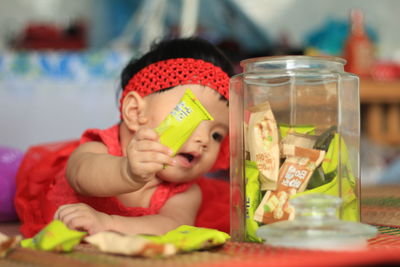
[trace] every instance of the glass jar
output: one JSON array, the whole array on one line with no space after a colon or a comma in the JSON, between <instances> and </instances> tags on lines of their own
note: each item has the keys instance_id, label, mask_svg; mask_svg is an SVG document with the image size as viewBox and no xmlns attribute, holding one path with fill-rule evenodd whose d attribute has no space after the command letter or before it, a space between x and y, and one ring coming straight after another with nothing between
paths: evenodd
<instances>
[{"instance_id":1,"label":"glass jar","mask_svg":"<svg viewBox=\"0 0 400 267\"><path fill-rule=\"evenodd\" d=\"M294 220L280 221L275 223L263 225L257 229L257 235L263 238L268 245L281 247L320 250L362 250L367 248L368 244L368 240L376 236L379 233L376 227L358 222L346 221L339 220L337 217L338 213L337 210L341 205L342 200L338 197L321 194L306 194L290 200L295 208L296 214Z\"/></svg>"},{"instance_id":2,"label":"glass jar","mask_svg":"<svg viewBox=\"0 0 400 267\"><path fill-rule=\"evenodd\" d=\"M360 121L359 80L356 75L344 72L345 59L331 57L290 56L278 56L247 59L241 62L244 72L231 78L230 87L230 140L231 156L230 160L231 196L231 235L233 240L262 242L255 231L262 225L293 219L295 214L289 200L302 195L316 193L340 197L343 204L338 213L339 220L360 221L359 188L360 172L359 158L360 144Z\"/></svg>"}]
</instances>

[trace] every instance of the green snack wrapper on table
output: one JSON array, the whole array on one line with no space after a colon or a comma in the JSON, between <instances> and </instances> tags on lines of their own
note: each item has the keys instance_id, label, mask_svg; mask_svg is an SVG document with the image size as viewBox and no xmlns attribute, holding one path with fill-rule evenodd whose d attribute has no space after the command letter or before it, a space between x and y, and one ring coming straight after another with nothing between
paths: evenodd
<instances>
[{"instance_id":1,"label":"green snack wrapper on table","mask_svg":"<svg viewBox=\"0 0 400 267\"><path fill-rule=\"evenodd\" d=\"M197 127L203 120L213 120L213 118L204 107L190 89L187 89L179 102L166 118L165 118L155 130L160 136L160 142L168 147L173 151L174 156L180 148L186 141Z\"/></svg>"},{"instance_id":2,"label":"green snack wrapper on table","mask_svg":"<svg viewBox=\"0 0 400 267\"><path fill-rule=\"evenodd\" d=\"M143 235L139 235L154 242L161 244L173 244L179 252L188 252L197 250L206 249L224 244L230 237L227 233L213 229L204 228L191 226L187 225L183 225L162 235L157 236Z\"/></svg>"},{"instance_id":3,"label":"green snack wrapper on table","mask_svg":"<svg viewBox=\"0 0 400 267\"><path fill-rule=\"evenodd\" d=\"M47 251L68 252L72 251L73 248L80 243L83 238L88 233L69 229L64 223L58 220L54 220L46 226L37 234L33 238L25 239L21 241L21 247Z\"/></svg>"}]
</instances>

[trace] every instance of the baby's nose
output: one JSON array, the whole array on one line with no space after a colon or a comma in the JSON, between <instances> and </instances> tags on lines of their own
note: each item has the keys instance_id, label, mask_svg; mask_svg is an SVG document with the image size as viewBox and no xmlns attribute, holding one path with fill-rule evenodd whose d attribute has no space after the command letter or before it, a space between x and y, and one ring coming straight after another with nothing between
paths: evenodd
<instances>
[{"instance_id":1,"label":"baby's nose","mask_svg":"<svg viewBox=\"0 0 400 267\"><path fill-rule=\"evenodd\" d=\"M210 136L209 138L209 133L204 126L205 125L200 125L194 132L192 136L195 143L198 144L203 147L207 146L209 142Z\"/></svg>"},{"instance_id":2,"label":"baby's nose","mask_svg":"<svg viewBox=\"0 0 400 267\"><path fill-rule=\"evenodd\" d=\"M208 135L203 133L204 134L196 134L194 137L194 141L202 146L207 146L209 141L209 139Z\"/></svg>"}]
</instances>

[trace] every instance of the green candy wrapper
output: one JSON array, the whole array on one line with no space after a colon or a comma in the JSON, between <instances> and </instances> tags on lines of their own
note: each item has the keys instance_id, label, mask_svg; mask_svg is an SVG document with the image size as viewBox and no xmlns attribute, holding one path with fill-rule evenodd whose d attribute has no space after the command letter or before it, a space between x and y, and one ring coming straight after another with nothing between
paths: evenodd
<instances>
[{"instance_id":1,"label":"green candy wrapper","mask_svg":"<svg viewBox=\"0 0 400 267\"><path fill-rule=\"evenodd\" d=\"M324 161L323 160L322 167L325 174L330 173L336 170L338 166L339 162L338 163L339 155L339 145L342 152L340 156L342 165L344 166L347 164L348 160L348 154L347 147L343 139L341 138L340 138L339 134L335 133L329 145Z\"/></svg>"},{"instance_id":2,"label":"green candy wrapper","mask_svg":"<svg viewBox=\"0 0 400 267\"><path fill-rule=\"evenodd\" d=\"M329 180L320 181L320 185L311 189L295 195L294 198L305 194L320 193L335 196L339 196L339 187L337 173L339 154L339 146L341 152L340 159L343 167L341 183L341 187L343 203L342 215L342 219L350 221L359 221L357 198L354 192L355 186L355 178L352 173L348 160L348 154L347 147L344 140L336 133L334 133L324 158L321 169L323 170L323 174L319 177L333 177Z\"/></svg>"},{"instance_id":3,"label":"green candy wrapper","mask_svg":"<svg viewBox=\"0 0 400 267\"><path fill-rule=\"evenodd\" d=\"M188 252L197 250L206 249L224 244L230 237L227 233L212 229L197 227L187 225L183 225L171 231L170 231L163 235L158 236L142 235L141 236L154 242L161 244L173 244L179 252Z\"/></svg>"},{"instance_id":4,"label":"green candy wrapper","mask_svg":"<svg viewBox=\"0 0 400 267\"><path fill-rule=\"evenodd\" d=\"M356 197L354 191L354 187L351 183L347 177L341 181L341 183L343 194L341 198L343 199L343 204L342 215L341 219L349 221L359 221L358 209L358 205ZM338 182L336 176L332 181L328 183L310 190L305 191L297 194L292 197L295 198L300 196L307 194L319 193L334 196L338 196Z\"/></svg>"},{"instance_id":5,"label":"green candy wrapper","mask_svg":"<svg viewBox=\"0 0 400 267\"><path fill-rule=\"evenodd\" d=\"M291 125L283 123L279 123L279 132L281 136L281 138L283 138L289 133L296 132L294 133L304 134L315 135L315 126L311 125Z\"/></svg>"},{"instance_id":6,"label":"green candy wrapper","mask_svg":"<svg viewBox=\"0 0 400 267\"><path fill-rule=\"evenodd\" d=\"M165 118L155 130L159 134L161 143L169 147L173 152L174 156L180 148L186 141L197 127L203 120L213 120L213 118L207 111L190 89L187 89L179 102L166 118Z\"/></svg>"},{"instance_id":7,"label":"green candy wrapper","mask_svg":"<svg viewBox=\"0 0 400 267\"><path fill-rule=\"evenodd\" d=\"M246 160L245 162L246 166L245 167L246 187L245 191L246 199L246 219L245 223L246 227L246 241L258 242L262 242L262 239L256 236L256 231L260 225L253 218L255 211L259 204L261 199L261 195L259 177L259 171L257 167L257 163L252 161Z\"/></svg>"},{"instance_id":8,"label":"green candy wrapper","mask_svg":"<svg viewBox=\"0 0 400 267\"><path fill-rule=\"evenodd\" d=\"M88 233L69 229L64 223L58 220L53 220L36 235L32 238L21 240L21 246L25 248L29 248L33 249L49 251L66 252L70 252L76 245L80 243L83 237Z\"/></svg>"}]
</instances>

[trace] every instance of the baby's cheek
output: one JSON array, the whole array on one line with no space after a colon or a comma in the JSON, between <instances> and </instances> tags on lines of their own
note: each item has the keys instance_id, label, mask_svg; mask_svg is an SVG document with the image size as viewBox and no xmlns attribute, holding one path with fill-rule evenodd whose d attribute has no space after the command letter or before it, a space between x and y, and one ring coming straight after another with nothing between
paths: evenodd
<instances>
[{"instance_id":1,"label":"baby's cheek","mask_svg":"<svg viewBox=\"0 0 400 267\"><path fill-rule=\"evenodd\" d=\"M218 149L213 150L212 152L207 155L206 154L207 165L209 169L211 169L216 161L219 154L219 146Z\"/></svg>"}]
</instances>

